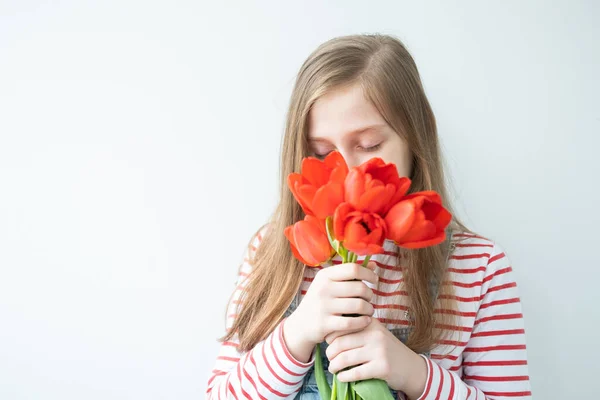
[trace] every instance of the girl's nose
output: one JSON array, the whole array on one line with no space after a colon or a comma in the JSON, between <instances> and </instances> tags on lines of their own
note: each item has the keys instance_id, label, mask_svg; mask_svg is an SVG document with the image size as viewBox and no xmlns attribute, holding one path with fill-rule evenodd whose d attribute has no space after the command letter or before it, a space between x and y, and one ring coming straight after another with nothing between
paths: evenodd
<instances>
[{"instance_id":1,"label":"girl's nose","mask_svg":"<svg viewBox=\"0 0 600 400\"><path fill-rule=\"evenodd\" d=\"M360 161L356 155L351 153L352 152L344 151L340 151L340 152L349 168L351 168L355 166L360 165Z\"/></svg>"}]
</instances>

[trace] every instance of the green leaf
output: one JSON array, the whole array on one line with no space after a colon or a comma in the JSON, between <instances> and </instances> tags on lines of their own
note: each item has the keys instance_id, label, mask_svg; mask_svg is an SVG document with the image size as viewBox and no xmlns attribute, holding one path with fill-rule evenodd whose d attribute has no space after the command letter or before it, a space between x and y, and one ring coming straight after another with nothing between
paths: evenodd
<instances>
[{"instance_id":1,"label":"green leaf","mask_svg":"<svg viewBox=\"0 0 600 400\"><path fill-rule=\"evenodd\" d=\"M321 400L331 400L332 392L326 377L321 356L321 351L320 344L317 344L315 351L315 362L314 369L315 377Z\"/></svg>"},{"instance_id":2,"label":"green leaf","mask_svg":"<svg viewBox=\"0 0 600 400\"><path fill-rule=\"evenodd\" d=\"M336 373L333 378L338 389L337 394L337 400L347 400L348 390L348 386L349 386L348 382L342 382L338 380L337 375Z\"/></svg>"},{"instance_id":3,"label":"green leaf","mask_svg":"<svg viewBox=\"0 0 600 400\"><path fill-rule=\"evenodd\" d=\"M386 382L382 380L376 379L365 380L354 383L353 387L356 392L362 399L367 400L395 400L391 393L389 388Z\"/></svg>"},{"instance_id":4,"label":"green leaf","mask_svg":"<svg viewBox=\"0 0 600 400\"><path fill-rule=\"evenodd\" d=\"M352 394L352 400L362 400L358 393L356 393L355 388L355 386L354 388L356 382L351 382L350 385L350 390Z\"/></svg>"},{"instance_id":5,"label":"green leaf","mask_svg":"<svg viewBox=\"0 0 600 400\"><path fill-rule=\"evenodd\" d=\"M333 381L332 390L330 398L330 400L337 400L337 389L336 380L334 377Z\"/></svg>"},{"instance_id":6,"label":"green leaf","mask_svg":"<svg viewBox=\"0 0 600 400\"><path fill-rule=\"evenodd\" d=\"M356 394L353 386L352 383L349 387L349 400L356 400Z\"/></svg>"}]
</instances>

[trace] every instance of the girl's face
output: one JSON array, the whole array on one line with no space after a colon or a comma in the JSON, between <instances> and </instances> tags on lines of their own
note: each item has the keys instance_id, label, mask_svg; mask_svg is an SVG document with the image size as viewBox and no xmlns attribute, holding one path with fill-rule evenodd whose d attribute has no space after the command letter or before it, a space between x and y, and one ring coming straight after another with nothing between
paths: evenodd
<instances>
[{"instance_id":1,"label":"girl's face","mask_svg":"<svg viewBox=\"0 0 600 400\"><path fill-rule=\"evenodd\" d=\"M397 166L400 176L410 176L412 160L411 152L405 140L387 124L374 105L366 99L360 86L358 84L335 90L319 98L315 103L309 114L309 129L308 136L311 155L322 159L330 152L336 150L340 152L350 167L358 165L374 157L379 157L388 163L393 163Z\"/></svg>"}]
</instances>

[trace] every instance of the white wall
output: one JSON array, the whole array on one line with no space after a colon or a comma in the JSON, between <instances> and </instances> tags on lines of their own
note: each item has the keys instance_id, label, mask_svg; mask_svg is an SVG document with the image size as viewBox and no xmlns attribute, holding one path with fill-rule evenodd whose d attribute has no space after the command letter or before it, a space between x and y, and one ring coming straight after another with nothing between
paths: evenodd
<instances>
[{"instance_id":1,"label":"white wall","mask_svg":"<svg viewBox=\"0 0 600 400\"><path fill-rule=\"evenodd\" d=\"M399 36L414 54L438 121L462 215L474 229L497 240L507 250L516 271L526 317L531 378L536 399L591 398L597 394L598 345L595 341L599 324L598 183L600 52L599 3L594 1L422 2L314 2L84 1L0 1L0 399L202 399L223 327L224 309L245 244L254 230L265 221L275 203L279 144L287 102L295 74L303 60L320 43L336 35L379 31Z\"/></svg>"}]
</instances>

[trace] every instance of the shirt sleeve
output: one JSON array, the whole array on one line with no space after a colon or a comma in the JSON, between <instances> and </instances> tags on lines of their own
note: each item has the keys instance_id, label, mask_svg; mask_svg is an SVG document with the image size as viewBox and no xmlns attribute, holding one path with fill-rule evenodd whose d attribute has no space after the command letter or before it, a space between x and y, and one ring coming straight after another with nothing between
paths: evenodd
<instances>
[{"instance_id":1,"label":"shirt sleeve","mask_svg":"<svg viewBox=\"0 0 600 400\"><path fill-rule=\"evenodd\" d=\"M425 389L419 400L442 399L480 399L509 399L518 400L531 399L531 390L528 371L524 323L520 299L510 261L501 249L495 245L488 261L481 288L480 305L471 335L463 354L463 374L462 379L457 373L446 370L426 357L428 373Z\"/></svg>"},{"instance_id":2,"label":"shirt sleeve","mask_svg":"<svg viewBox=\"0 0 600 400\"><path fill-rule=\"evenodd\" d=\"M238 349L239 343L237 334L229 341L222 343L213 369L209 378L206 398L210 400L223 399L255 399L270 400L293 399L302 386L303 379L314 362L314 357L307 363L300 362L292 356L283 338L284 318L269 336L246 353L240 353ZM235 291L228 306L226 329L230 329L235 321L237 308L248 277L251 271L250 258L256 250L261 238L260 232L253 241L240 268Z\"/></svg>"}]
</instances>

